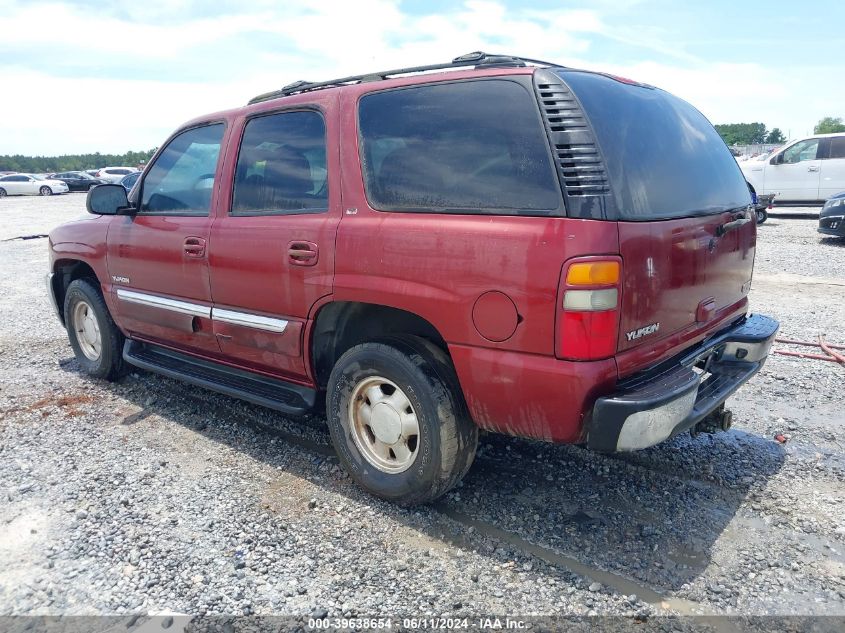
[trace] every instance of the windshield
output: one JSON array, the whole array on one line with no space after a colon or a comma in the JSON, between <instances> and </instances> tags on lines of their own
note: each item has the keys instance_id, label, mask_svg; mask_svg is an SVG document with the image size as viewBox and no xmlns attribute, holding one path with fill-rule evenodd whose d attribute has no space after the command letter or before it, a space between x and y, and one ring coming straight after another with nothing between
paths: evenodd
<instances>
[{"instance_id":1,"label":"windshield","mask_svg":"<svg viewBox=\"0 0 845 633\"><path fill-rule=\"evenodd\" d=\"M579 71L557 70L558 75L567 82L580 101L593 128L608 168L612 195L621 220L648 220L695 216L740 208L750 204L750 195L743 175L728 148L708 120L690 104L662 90L623 82L603 75Z\"/></svg>"}]
</instances>

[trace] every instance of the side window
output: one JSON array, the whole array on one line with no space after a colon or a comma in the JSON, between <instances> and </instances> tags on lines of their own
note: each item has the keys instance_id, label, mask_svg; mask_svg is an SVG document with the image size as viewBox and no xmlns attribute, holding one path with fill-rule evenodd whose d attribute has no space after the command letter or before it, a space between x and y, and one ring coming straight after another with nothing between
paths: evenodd
<instances>
[{"instance_id":1,"label":"side window","mask_svg":"<svg viewBox=\"0 0 845 633\"><path fill-rule=\"evenodd\" d=\"M815 160L820 139L810 139L797 143L784 151L783 158L783 163L796 163L811 160Z\"/></svg>"},{"instance_id":2,"label":"side window","mask_svg":"<svg viewBox=\"0 0 845 633\"><path fill-rule=\"evenodd\" d=\"M830 140L830 151L829 158L834 159L841 159L845 158L845 135L840 137L832 137Z\"/></svg>"},{"instance_id":3,"label":"side window","mask_svg":"<svg viewBox=\"0 0 845 633\"><path fill-rule=\"evenodd\" d=\"M249 120L246 125L237 160L231 212L232 216L280 214L318 213L328 210L325 126L323 117L316 111L293 111L262 116Z\"/></svg>"},{"instance_id":4,"label":"side window","mask_svg":"<svg viewBox=\"0 0 845 633\"><path fill-rule=\"evenodd\" d=\"M172 139L155 161L143 182L140 209L140 213L183 215L209 215L211 198L224 127L222 123L186 130Z\"/></svg>"},{"instance_id":5,"label":"side window","mask_svg":"<svg viewBox=\"0 0 845 633\"><path fill-rule=\"evenodd\" d=\"M372 207L383 210L452 213L487 213L561 215L561 193L549 155L550 150L534 97L520 84L505 79L448 83L374 93L363 97L359 107L359 122L362 141L362 164L368 199Z\"/></svg>"}]
</instances>

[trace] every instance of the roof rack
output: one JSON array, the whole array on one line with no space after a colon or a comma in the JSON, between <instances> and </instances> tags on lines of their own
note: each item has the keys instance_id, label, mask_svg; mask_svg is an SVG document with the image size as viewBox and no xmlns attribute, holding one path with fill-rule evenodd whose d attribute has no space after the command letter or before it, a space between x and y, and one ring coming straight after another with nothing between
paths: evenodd
<instances>
[{"instance_id":1,"label":"roof rack","mask_svg":"<svg viewBox=\"0 0 845 633\"><path fill-rule=\"evenodd\" d=\"M249 105L285 96L324 88L355 84L364 82L384 80L394 76L448 69L473 66L477 68L508 67L523 67L529 64L550 67L557 67L562 65L554 63L516 56L489 54L477 51L454 58L450 63L403 68L376 72L319 82L311 82L299 80L285 86L280 89L256 96L249 101Z\"/></svg>"}]
</instances>

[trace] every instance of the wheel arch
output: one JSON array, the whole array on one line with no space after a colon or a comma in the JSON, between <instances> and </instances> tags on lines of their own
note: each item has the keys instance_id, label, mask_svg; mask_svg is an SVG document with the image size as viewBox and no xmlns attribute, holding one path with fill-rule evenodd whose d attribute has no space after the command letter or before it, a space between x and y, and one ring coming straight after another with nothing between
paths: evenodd
<instances>
[{"instance_id":1,"label":"wheel arch","mask_svg":"<svg viewBox=\"0 0 845 633\"><path fill-rule=\"evenodd\" d=\"M100 281L91 265L84 261L73 259L57 259L53 265L53 273L55 273L51 281L51 291L53 292L58 308L59 316L63 324L65 321L63 309L67 289L72 282L78 279L88 278L100 285Z\"/></svg>"},{"instance_id":2,"label":"wheel arch","mask_svg":"<svg viewBox=\"0 0 845 633\"><path fill-rule=\"evenodd\" d=\"M449 357L448 346L439 331L431 322L412 312L385 305L359 302L335 301L321 306L314 318L307 347L310 354L310 365L315 382L319 388L325 388L335 363L346 351L363 342L374 341L396 335L412 335L425 339L439 348Z\"/></svg>"}]
</instances>

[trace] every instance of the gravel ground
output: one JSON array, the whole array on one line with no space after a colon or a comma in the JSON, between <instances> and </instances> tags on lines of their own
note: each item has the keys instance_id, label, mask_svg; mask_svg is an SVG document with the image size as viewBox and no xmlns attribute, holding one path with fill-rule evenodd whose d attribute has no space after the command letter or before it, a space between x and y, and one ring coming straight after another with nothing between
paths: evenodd
<instances>
[{"instance_id":1,"label":"gravel ground","mask_svg":"<svg viewBox=\"0 0 845 633\"><path fill-rule=\"evenodd\" d=\"M845 449L842 438L844 368L832 363L777 356L728 403L735 413L734 430L714 436L683 436L635 455L603 456L581 449L489 435L482 439L478 459L461 486L433 507L400 509L365 495L341 472L332 454L324 419L298 420L140 371L113 385L83 378L45 295L46 239L9 239L38 233L84 212L84 194L49 198L7 198L0 201L0 493L0 614L119 614L132 613L354 615L438 614L620 614L642 619L657 614L845 614ZM813 221L772 218L760 228L752 308L782 320L782 335L807 340L825 333L831 343L845 344L845 242L820 238ZM772 438L786 433L785 445Z\"/></svg>"}]
</instances>

